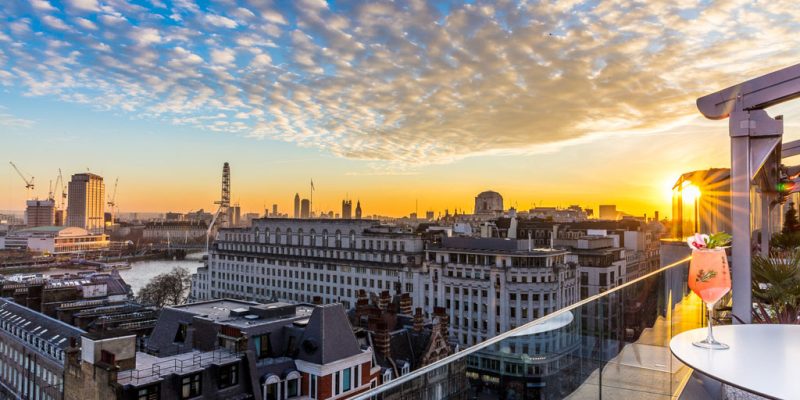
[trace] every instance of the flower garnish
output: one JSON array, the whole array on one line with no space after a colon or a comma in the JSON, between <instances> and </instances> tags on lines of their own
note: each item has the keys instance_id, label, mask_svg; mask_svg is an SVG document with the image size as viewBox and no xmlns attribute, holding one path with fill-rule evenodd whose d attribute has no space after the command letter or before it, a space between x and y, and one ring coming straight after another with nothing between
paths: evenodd
<instances>
[{"instance_id":1,"label":"flower garnish","mask_svg":"<svg viewBox=\"0 0 800 400\"><path fill-rule=\"evenodd\" d=\"M690 248L695 249L707 249L707 242L709 238L709 235L696 233L687 239L687 242Z\"/></svg>"},{"instance_id":2,"label":"flower garnish","mask_svg":"<svg viewBox=\"0 0 800 400\"><path fill-rule=\"evenodd\" d=\"M719 248L727 246L730 243L732 236L724 232L720 232L709 235L696 233L694 235L687 238L687 242L690 248L699 250Z\"/></svg>"}]
</instances>

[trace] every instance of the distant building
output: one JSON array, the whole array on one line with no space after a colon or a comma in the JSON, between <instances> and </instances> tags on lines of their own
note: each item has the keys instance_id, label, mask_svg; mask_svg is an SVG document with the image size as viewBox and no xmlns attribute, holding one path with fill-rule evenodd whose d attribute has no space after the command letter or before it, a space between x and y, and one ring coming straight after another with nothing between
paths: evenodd
<instances>
[{"instance_id":1,"label":"distant building","mask_svg":"<svg viewBox=\"0 0 800 400\"><path fill-rule=\"evenodd\" d=\"M184 215L182 213L168 212L166 213L165 214L165 220L168 221L181 221L185 219Z\"/></svg>"},{"instance_id":2,"label":"distant building","mask_svg":"<svg viewBox=\"0 0 800 400\"><path fill-rule=\"evenodd\" d=\"M208 225L203 221L190 221L159 221L146 223L144 227L142 239L151 242L164 242L169 241L176 244L183 243L205 243L206 239Z\"/></svg>"},{"instance_id":3,"label":"distant building","mask_svg":"<svg viewBox=\"0 0 800 400\"><path fill-rule=\"evenodd\" d=\"M55 202L52 198L47 200L28 200L26 203L25 222L27 227L50 226L56 225L55 210Z\"/></svg>"},{"instance_id":4,"label":"distant building","mask_svg":"<svg viewBox=\"0 0 800 400\"><path fill-rule=\"evenodd\" d=\"M434 218L434 211L426 211L426 219L430 221L432 221Z\"/></svg>"},{"instance_id":5,"label":"distant building","mask_svg":"<svg viewBox=\"0 0 800 400\"><path fill-rule=\"evenodd\" d=\"M343 200L342 203L342 209L341 218L346 219L351 219L352 217L352 201L350 200Z\"/></svg>"},{"instance_id":6,"label":"distant building","mask_svg":"<svg viewBox=\"0 0 800 400\"><path fill-rule=\"evenodd\" d=\"M492 191L486 191L479 194L475 198L474 214L483 215L501 215L504 210L502 197L499 193Z\"/></svg>"},{"instance_id":7,"label":"distant building","mask_svg":"<svg viewBox=\"0 0 800 400\"><path fill-rule=\"evenodd\" d=\"M565 209L554 207L536 207L529 210L528 215L530 217L542 219L548 219L557 222L569 222L584 221L588 219L588 214L580 206L572 205Z\"/></svg>"},{"instance_id":8,"label":"distant building","mask_svg":"<svg viewBox=\"0 0 800 400\"><path fill-rule=\"evenodd\" d=\"M246 214L242 215L242 220L240 221L242 226L249 226L252 222L252 221L261 217L258 213L244 213Z\"/></svg>"},{"instance_id":9,"label":"distant building","mask_svg":"<svg viewBox=\"0 0 800 400\"><path fill-rule=\"evenodd\" d=\"M310 201L307 199L302 199L301 203L300 212L300 218L307 219L311 217L310 210Z\"/></svg>"},{"instance_id":10,"label":"distant building","mask_svg":"<svg viewBox=\"0 0 800 400\"><path fill-rule=\"evenodd\" d=\"M294 215L293 213L294 218L300 218L301 214L301 200L298 192L295 196L294 199Z\"/></svg>"},{"instance_id":11,"label":"distant building","mask_svg":"<svg viewBox=\"0 0 800 400\"><path fill-rule=\"evenodd\" d=\"M461 347L471 346L574 303L578 300L577 269L566 261L567 251L561 250L533 248L530 241L492 238L443 237L439 245L430 245L426 250L428 272L424 276L424 304L426 311L441 306L450 318L449 335L456 338Z\"/></svg>"},{"instance_id":12,"label":"distant building","mask_svg":"<svg viewBox=\"0 0 800 400\"><path fill-rule=\"evenodd\" d=\"M220 230L209 253L207 266L199 268L192 280L192 298L200 300L228 297L264 302L274 298L284 301L312 302L315 296L321 297L323 303L340 302L348 309L354 306L358 289L378 293L383 290L393 290L399 283L405 292L413 292L423 257L423 243L420 235L400 228L382 226L373 220L313 219L258 219L248 228ZM421 304L421 296L416 303Z\"/></svg>"},{"instance_id":13,"label":"distant building","mask_svg":"<svg viewBox=\"0 0 800 400\"><path fill-rule=\"evenodd\" d=\"M599 219L604 220L615 220L619 219L619 213L617 210L616 205L599 205Z\"/></svg>"},{"instance_id":14,"label":"distant building","mask_svg":"<svg viewBox=\"0 0 800 400\"><path fill-rule=\"evenodd\" d=\"M82 253L107 250L110 244L109 237L104 234L91 234L85 229L77 227L43 226L38 227L21 229L9 233L6 237L6 248L32 251L53 254L61 254Z\"/></svg>"},{"instance_id":15,"label":"distant building","mask_svg":"<svg viewBox=\"0 0 800 400\"><path fill-rule=\"evenodd\" d=\"M355 219L362 219L362 209L360 203L360 201L357 201L357 204L355 212Z\"/></svg>"},{"instance_id":16,"label":"distant building","mask_svg":"<svg viewBox=\"0 0 800 400\"><path fill-rule=\"evenodd\" d=\"M241 208L237 203L227 208L228 214L227 219L229 227L237 227L241 225Z\"/></svg>"},{"instance_id":17,"label":"distant building","mask_svg":"<svg viewBox=\"0 0 800 400\"><path fill-rule=\"evenodd\" d=\"M278 204L273 204L272 207L272 212L270 216L274 217L278 216Z\"/></svg>"},{"instance_id":18,"label":"distant building","mask_svg":"<svg viewBox=\"0 0 800 400\"><path fill-rule=\"evenodd\" d=\"M91 233L102 233L104 229L105 186L102 177L91 173L73 174L68 189L67 226L83 228L87 230Z\"/></svg>"},{"instance_id":19,"label":"distant building","mask_svg":"<svg viewBox=\"0 0 800 400\"><path fill-rule=\"evenodd\" d=\"M213 218L212 214L204 211L204 209L201 209L195 212L190 212L186 214L184 219L188 221L202 221L206 223L206 224L210 224Z\"/></svg>"}]
</instances>

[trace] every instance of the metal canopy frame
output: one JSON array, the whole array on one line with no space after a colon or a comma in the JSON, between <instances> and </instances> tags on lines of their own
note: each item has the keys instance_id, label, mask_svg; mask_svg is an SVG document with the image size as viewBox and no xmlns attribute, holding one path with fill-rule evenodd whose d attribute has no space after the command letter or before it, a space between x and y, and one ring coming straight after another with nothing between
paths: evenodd
<instances>
[{"instance_id":1,"label":"metal canopy frame","mask_svg":"<svg viewBox=\"0 0 800 400\"><path fill-rule=\"evenodd\" d=\"M776 187L780 179L779 170L782 159L800 153L800 141L794 141L782 146L783 116L770 117L764 109L800 97L800 63L733 86L697 99L697 107L705 117L716 120L729 118L729 131L731 139L731 221L733 229L732 250L732 280L733 314L745 323L752 323L751 260L753 249L758 246L762 255L768 254L770 235L777 229L772 223L772 211L779 201ZM761 239L759 244L754 235L753 216L760 216L761 226ZM758 196L761 206L756 211L752 200Z\"/></svg>"}]
</instances>

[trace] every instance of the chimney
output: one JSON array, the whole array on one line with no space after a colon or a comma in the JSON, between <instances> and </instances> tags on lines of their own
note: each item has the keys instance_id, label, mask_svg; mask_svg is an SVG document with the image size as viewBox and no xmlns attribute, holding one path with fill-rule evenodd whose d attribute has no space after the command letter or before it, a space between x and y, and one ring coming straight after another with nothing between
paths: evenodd
<instances>
[{"instance_id":1,"label":"chimney","mask_svg":"<svg viewBox=\"0 0 800 400\"><path fill-rule=\"evenodd\" d=\"M378 306L382 311L386 311L388 308L391 298L390 294L388 290L385 290L381 292L381 293Z\"/></svg>"},{"instance_id":2,"label":"chimney","mask_svg":"<svg viewBox=\"0 0 800 400\"><path fill-rule=\"evenodd\" d=\"M401 294L400 303L400 313L406 315L411 315L412 313L412 301L409 293L403 293Z\"/></svg>"},{"instance_id":3,"label":"chimney","mask_svg":"<svg viewBox=\"0 0 800 400\"><path fill-rule=\"evenodd\" d=\"M421 307L417 307L415 311L415 312L413 320L413 330L416 332L420 332L423 330L424 326L424 321L423 317L422 308Z\"/></svg>"},{"instance_id":4,"label":"chimney","mask_svg":"<svg viewBox=\"0 0 800 400\"><path fill-rule=\"evenodd\" d=\"M444 338L449 337L449 317L446 312L444 307L434 307L434 315L438 317L439 323L439 327Z\"/></svg>"},{"instance_id":5,"label":"chimney","mask_svg":"<svg viewBox=\"0 0 800 400\"><path fill-rule=\"evenodd\" d=\"M387 325L383 320L377 323L377 328L374 341L377 352L381 354L386 358L390 358L391 354L390 337Z\"/></svg>"},{"instance_id":6,"label":"chimney","mask_svg":"<svg viewBox=\"0 0 800 400\"><path fill-rule=\"evenodd\" d=\"M355 319L357 327L358 326L366 327L366 321L363 317L369 315L369 303L368 299L359 297L356 302L355 315Z\"/></svg>"}]
</instances>

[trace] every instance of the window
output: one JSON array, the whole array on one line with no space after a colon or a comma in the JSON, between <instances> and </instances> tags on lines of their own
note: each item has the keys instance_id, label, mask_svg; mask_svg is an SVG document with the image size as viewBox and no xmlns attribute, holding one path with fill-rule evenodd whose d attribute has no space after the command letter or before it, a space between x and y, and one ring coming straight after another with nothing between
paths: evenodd
<instances>
[{"instance_id":1,"label":"window","mask_svg":"<svg viewBox=\"0 0 800 400\"><path fill-rule=\"evenodd\" d=\"M270 347L269 334L262 335L256 336L255 335L254 339L256 350L257 358L261 359L269 357L270 351Z\"/></svg>"},{"instance_id":2,"label":"window","mask_svg":"<svg viewBox=\"0 0 800 400\"><path fill-rule=\"evenodd\" d=\"M237 385L238 383L238 365L234 364L222 366L219 372L219 388L221 389Z\"/></svg>"},{"instance_id":3,"label":"window","mask_svg":"<svg viewBox=\"0 0 800 400\"><path fill-rule=\"evenodd\" d=\"M183 377L181 381L181 399L187 399L201 395L201 375L200 373L192 375Z\"/></svg>"},{"instance_id":4,"label":"window","mask_svg":"<svg viewBox=\"0 0 800 400\"><path fill-rule=\"evenodd\" d=\"M343 392L348 392L351 388L351 370L352 369L348 368L343 370Z\"/></svg>"},{"instance_id":5,"label":"window","mask_svg":"<svg viewBox=\"0 0 800 400\"><path fill-rule=\"evenodd\" d=\"M291 398L291 397L295 397L299 395L298 391L299 385L299 378L295 379L289 379L287 382L287 396Z\"/></svg>"},{"instance_id":6,"label":"window","mask_svg":"<svg viewBox=\"0 0 800 400\"><path fill-rule=\"evenodd\" d=\"M187 325L183 323L181 323L178 328L177 330L173 341L176 342L182 343L186 340L187 330Z\"/></svg>"},{"instance_id":7,"label":"window","mask_svg":"<svg viewBox=\"0 0 800 400\"><path fill-rule=\"evenodd\" d=\"M334 394L336 395L340 394L340 373L338 370L336 373L335 371L334 382Z\"/></svg>"},{"instance_id":8,"label":"window","mask_svg":"<svg viewBox=\"0 0 800 400\"><path fill-rule=\"evenodd\" d=\"M159 400L160 385L156 384L157 385L152 385L138 389L137 394L137 400Z\"/></svg>"},{"instance_id":9,"label":"window","mask_svg":"<svg viewBox=\"0 0 800 400\"><path fill-rule=\"evenodd\" d=\"M309 394L310 398L315 399L317 398L317 376L315 375L310 375L310 381Z\"/></svg>"}]
</instances>

